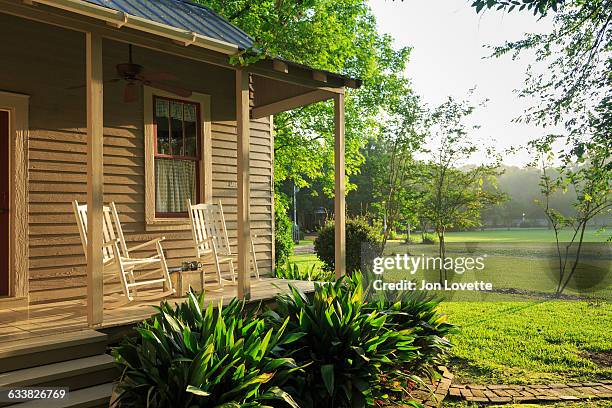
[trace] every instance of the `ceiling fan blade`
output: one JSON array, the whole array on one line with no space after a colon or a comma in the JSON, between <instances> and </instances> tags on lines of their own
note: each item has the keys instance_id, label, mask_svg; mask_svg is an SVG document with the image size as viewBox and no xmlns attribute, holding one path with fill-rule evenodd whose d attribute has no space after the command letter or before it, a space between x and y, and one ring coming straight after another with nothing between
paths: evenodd
<instances>
[{"instance_id":1,"label":"ceiling fan blade","mask_svg":"<svg viewBox=\"0 0 612 408\"><path fill-rule=\"evenodd\" d=\"M86 85L85 84L81 84L83 85L73 86L65 88L67 90L71 90L85 88ZM115 78L113 79L107 80L103 82L105 84L117 82L121 80L121 78Z\"/></svg>"},{"instance_id":2,"label":"ceiling fan blade","mask_svg":"<svg viewBox=\"0 0 612 408\"><path fill-rule=\"evenodd\" d=\"M126 84L124 92L124 102L126 103L130 103L134 102L138 100L138 89L136 84L132 82L130 82Z\"/></svg>"},{"instance_id":3,"label":"ceiling fan blade","mask_svg":"<svg viewBox=\"0 0 612 408\"><path fill-rule=\"evenodd\" d=\"M138 76L144 81L171 81L178 80L176 76L170 73L164 72L152 72L146 71L142 73Z\"/></svg>"},{"instance_id":4,"label":"ceiling fan blade","mask_svg":"<svg viewBox=\"0 0 612 408\"><path fill-rule=\"evenodd\" d=\"M193 93L191 91L177 86L156 82L146 82L145 84L154 88L169 92L182 97L190 97Z\"/></svg>"}]
</instances>

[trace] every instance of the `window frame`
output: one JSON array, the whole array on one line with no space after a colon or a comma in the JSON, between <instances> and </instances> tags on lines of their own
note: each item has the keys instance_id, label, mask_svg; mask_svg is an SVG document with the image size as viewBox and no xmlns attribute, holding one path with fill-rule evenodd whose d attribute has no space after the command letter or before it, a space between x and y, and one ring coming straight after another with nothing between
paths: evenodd
<instances>
[{"instance_id":1,"label":"window frame","mask_svg":"<svg viewBox=\"0 0 612 408\"><path fill-rule=\"evenodd\" d=\"M167 92L144 86L144 127L145 149L145 216L147 229L155 230L160 226L182 229L190 223L188 213L167 213L157 212L155 196L156 181L155 176L155 157L197 161L196 170L196 202L211 202L212 194L212 185L211 181L212 165L211 129L210 112L210 96L193 92L192 96L183 98ZM157 129L155 105L157 98L179 102L195 104L197 112L197 128L196 142L197 158L189 156L157 154Z\"/></svg>"},{"instance_id":2,"label":"window frame","mask_svg":"<svg viewBox=\"0 0 612 408\"><path fill-rule=\"evenodd\" d=\"M202 131L201 114L201 103L195 102L184 99L170 98L154 94L152 95L153 111L153 120L154 162L156 158L166 159L192 161L196 162L195 175L195 197L200 198L200 166L202 158L202 153L200 149ZM196 145L196 156L188 156L172 154L165 154L159 153L158 148L156 102L161 99L169 102L177 102L185 104L196 105L196 135L195 139ZM155 218L188 218L188 212L160 212L155 207ZM168 145L171 152L172 150L172 128L170 124ZM183 122L183 138L185 137L184 130L184 119ZM155 178L155 173L153 177Z\"/></svg>"}]
</instances>

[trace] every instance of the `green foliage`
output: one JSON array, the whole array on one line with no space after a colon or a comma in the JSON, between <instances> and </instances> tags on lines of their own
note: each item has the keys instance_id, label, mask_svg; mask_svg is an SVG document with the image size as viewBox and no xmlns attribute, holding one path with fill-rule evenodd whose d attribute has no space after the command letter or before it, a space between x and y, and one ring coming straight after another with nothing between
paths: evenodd
<instances>
[{"instance_id":1,"label":"green foliage","mask_svg":"<svg viewBox=\"0 0 612 408\"><path fill-rule=\"evenodd\" d=\"M365 83L361 89L346 92L346 169L349 176L355 175L364 161L360 151L369 136L377 132L378 125L377 120L381 112L400 97L410 91L410 84L403 76L409 56L409 48L393 49L393 39L389 36L378 33L374 16L365 0L300 0L288 1L266 0L197 0L201 4L209 6L256 39L258 48L268 55L281 57L317 68L341 73L362 79ZM317 181L321 182L323 192L329 196L333 196L333 149L334 143L332 102L323 102L274 116L275 140L275 179L278 184L292 178L300 188ZM235 59L242 63L248 63L262 56L249 56L248 52ZM348 189L353 188L349 182Z\"/></svg>"},{"instance_id":2,"label":"green foliage","mask_svg":"<svg viewBox=\"0 0 612 408\"><path fill-rule=\"evenodd\" d=\"M589 141L577 144L583 149L581 152L563 156L562 166L557 171L556 175L550 175L549 170L552 147L541 140L533 142L537 147L542 160L541 191L544 198L542 202L546 216L553 230L559 263L557 285L557 293L561 294L572 280L577 278L576 274L579 269L587 226L595 217L602 216L607 220L612 212L611 188L612 172L611 148L612 141L594 138ZM551 198L558 192L573 195L573 214L565 214L553 206ZM571 239L563 243L559 240L562 229L570 229L572 233ZM582 278L588 277L589 272L582 271ZM608 235L608 241L612 240L612 235ZM601 227L604 232L606 227Z\"/></svg>"},{"instance_id":3,"label":"green foliage","mask_svg":"<svg viewBox=\"0 0 612 408\"><path fill-rule=\"evenodd\" d=\"M470 138L469 131L478 126L468 127L464 122L477 108L466 101L457 101L450 96L446 101L431 112L428 119L429 140L436 148L431 152L428 162L422 167L420 188L423 194L418 202L417 213L432 226L438 238L440 259L446 259L444 240L446 230L453 228L461 229L479 226L481 222L481 211L488 206L498 204L506 199L505 195L496 190L496 177L499 173L500 158L495 156L492 163L468 166L469 159L479 150L479 142ZM440 268L440 282L444 277L445 272ZM487 151L489 156L495 154L490 147Z\"/></svg>"},{"instance_id":4,"label":"green foliage","mask_svg":"<svg viewBox=\"0 0 612 408\"><path fill-rule=\"evenodd\" d=\"M612 77L610 73L612 66L612 0L522 0L519 9L527 8L540 15L552 14L553 29L549 32L526 34L524 38L494 47L493 56L498 57L510 54L514 60L525 53L530 57L535 54L535 61L526 73L525 87L518 94L535 102L519 120L526 122L532 121L540 125L564 125L567 135L556 135L559 151L580 152L580 142L591 139L609 139L609 131L612 126ZM485 5L490 8L494 7L509 12L519 5L519 0L477 0L472 5L480 11ZM541 143L547 144L547 137Z\"/></svg>"},{"instance_id":5,"label":"green foliage","mask_svg":"<svg viewBox=\"0 0 612 408\"><path fill-rule=\"evenodd\" d=\"M333 271L323 270L317 265L312 263L309 268L306 264L301 267L295 263L288 262L288 263L281 267L277 267L275 271L275 276L278 278L293 280L301 280L325 282L331 282L335 280Z\"/></svg>"},{"instance_id":6,"label":"green foliage","mask_svg":"<svg viewBox=\"0 0 612 408\"><path fill-rule=\"evenodd\" d=\"M555 13L566 0L490 0L475 0L471 5L476 9L477 13L486 8L491 9L503 10L507 12L511 12L516 9L519 11L527 10L532 11L534 15L538 15L545 16L551 8Z\"/></svg>"},{"instance_id":7,"label":"green foliage","mask_svg":"<svg viewBox=\"0 0 612 408\"><path fill-rule=\"evenodd\" d=\"M458 332L457 327L447 322L447 316L440 311L441 300L425 292L407 291L400 292L384 291L372 302L365 305L366 310L378 311L387 316L386 323L390 330L411 330L415 337L413 345L419 348L416 351L417 357L409 362L405 366L409 372L420 375L424 374L432 378L436 376L436 369L438 365L442 364L451 347L447 337Z\"/></svg>"},{"instance_id":8,"label":"green foliage","mask_svg":"<svg viewBox=\"0 0 612 408\"><path fill-rule=\"evenodd\" d=\"M410 329L390 330L386 322L388 317L374 310L366 310L360 276L356 273L351 281L341 280L323 285L315 284L315 292L312 300L293 287L291 293L277 297L277 308L267 313L268 318L274 326L281 327L288 317L287 331L300 336L286 353L305 369L305 381L296 384L294 390L299 403L305 408L320 407L338 408L371 406L376 398L383 398L387 391L381 383L382 378L407 377L397 370L398 364L406 363L415 358L414 348L411 344L413 339Z\"/></svg>"},{"instance_id":9,"label":"green foliage","mask_svg":"<svg viewBox=\"0 0 612 408\"><path fill-rule=\"evenodd\" d=\"M275 246L275 264L278 266L283 266L288 262L289 258L293 252L294 244L292 234L292 222L287 214L288 210L288 203L286 197L281 193L275 192L274 210L275 212L275 228L274 232Z\"/></svg>"},{"instance_id":10,"label":"green foliage","mask_svg":"<svg viewBox=\"0 0 612 408\"><path fill-rule=\"evenodd\" d=\"M112 352L124 371L119 387L121 407L260 407L265 401L280 400L291 406L297 406L290 396L279 387L300 369L291 358L275 356L274 350L292 339L284 335L287 322L281 322L273 329L267 327L262 319L244 311L244 303L234 299L224 308L219 304L218 309L213 308L212 302L205 310L204 294L198 296L190 291L188 301L173 308L165 301L158 309L159 313L150 320L142 323L136 328L138 335L136 339L127 339Z\"/></svg>"},{"instance_id":11,"label":"green foliage","mask_svg":"<svg viewBox=\"0 0 612 408\"><path fill-rule=\"evenodd\" d=\"M612 0L523 0L520 8L525 9L524 4L536 14L544 15L553 10L553 29L550 33L527 34L524 38L494 48L494 56L499 57L510 53L515 59L522 53L535 54L536 63L530 65L525 84L519 95L533 99L537 102L518 119L526 122L533 121L540 125L564 125L565 134L551 134L531 142L529 148L536 158L533 163L544 168L541 177L541 188L545 213L554 231L559 258L559 267L557 292L561 293L573 277L577 269L587 223L597 216L606 217L612 208L610 197L612 173L611 149L612 105ZM561 192L575 194L572 215L553 204L552 197ZM485 5L490 8L495 6L509 12L520 2L511 0L477 1L473 4L479 12ZM574 233L569 243L560 245L558 237L561 230L569 227ZM556 176L551 174L551 162L560 163ZM542 69L533 70L531 65Z\"/></svg>"},{"instance_id":12,"label":"green foliage","mask_svg":"<svg viewBox=\"0 0 612 408\"><path fill-rule=\"evenodd\" d=\"M420 107L418 98L411 94L406 94L388 113L388 117L381 126L381 132L378 137L371 140L364 150L366 161L364 172L368 175L363 179L364 183L360 187L368 192L374 201L373 206L379 214L381 218L385 217L389 226L383 234L382 245L384 247L388 239L393 239L390 235L396 228L403 224L416 223L415 204L421 195L418 188L420 168L420 164L414 157L415 153L420 152L424 141L424 135L420 126L423 112Z\"/></svg>"},{"instance_id":13,"label":"green foliage","mask_svg":"<svg viewBox=\"0 0 612 408\"><path fill-rule=\"evenodd\" d=\"M346 219L346 273L349 274L362 268L363 254L362 249L366 248L366 252L372 251L377 252L380 250L381 238L379 231L368 223L367 219L363 217L356 217ZM333 271L335 264L335 226L333 221L329 221L320 230L317 237L314 242L314 246L315 252L320 260L324 262L326 269Z\"/></svg>"},{"instance_id":14,"label":"green foliage","mask_svg":"<svg viewBox=\"0 0 612 408\"><path fill-rule=\"evenodd\" d=\"M421 239L421 243L424 244L434 244L438 241L436 236L434 234L426 233L422 235Z\"/></svg>"}]
</instances>

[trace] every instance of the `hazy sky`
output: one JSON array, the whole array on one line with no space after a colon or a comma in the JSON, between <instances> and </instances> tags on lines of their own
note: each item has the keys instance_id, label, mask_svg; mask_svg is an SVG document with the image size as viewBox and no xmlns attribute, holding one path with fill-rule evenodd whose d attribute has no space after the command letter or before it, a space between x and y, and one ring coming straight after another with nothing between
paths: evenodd
<instances>
[{"instance_id":1,"label":"hazy sky","mask_svg":"<svg viewBox=\"0 0 612 408\"><path fill-rule=\"evenodd\" d=\"M432 107L441 103L450 95L460 98L465 97L469 89L476 86L476 91L472 99L475 103L484 99L489 99L488 105L473 115L474 123L481 125L475 136L482 140L496 139L496 145L500 150L515 145L524 146L528 140L546 133L543 129L530 125L512 123L511 120L521 114L531 102L518 98L514 90L522 87L529 59L523 58L514 62L510 57L482 59L490 53L483 45L498 45L507 40L519 39L523 33L548 31L551 26L549 21L538 21L529 13L516 13L508 14L492 11L477 15L471 5L471 0L370 0L371 7L377 18L380 31L391 34L396 39L396 46L412 46L413 50L406 74L412 80L415 91ZM508 156L505 160L507 164L523 164L529 159L525 153L512 157Z\"/></svg>"}]
</instances>

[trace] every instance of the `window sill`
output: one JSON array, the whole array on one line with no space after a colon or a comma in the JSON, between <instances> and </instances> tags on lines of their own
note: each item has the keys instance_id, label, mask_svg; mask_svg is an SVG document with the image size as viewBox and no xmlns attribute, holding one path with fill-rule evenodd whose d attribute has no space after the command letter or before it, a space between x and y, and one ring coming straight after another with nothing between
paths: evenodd
<instances>
[{"instance_id":1,"label":"window sill","mask_svg":"<svg viewBox=\"0 0 612 408\"><path fill-rule=\"evenodd\" d=\"M191 222L189 218L179 218L174 217L170 218L156 218L147 220L146 225L146 231L161 231L178 230L176 231L191 230Z\"/></svg>"}]
</instances>

